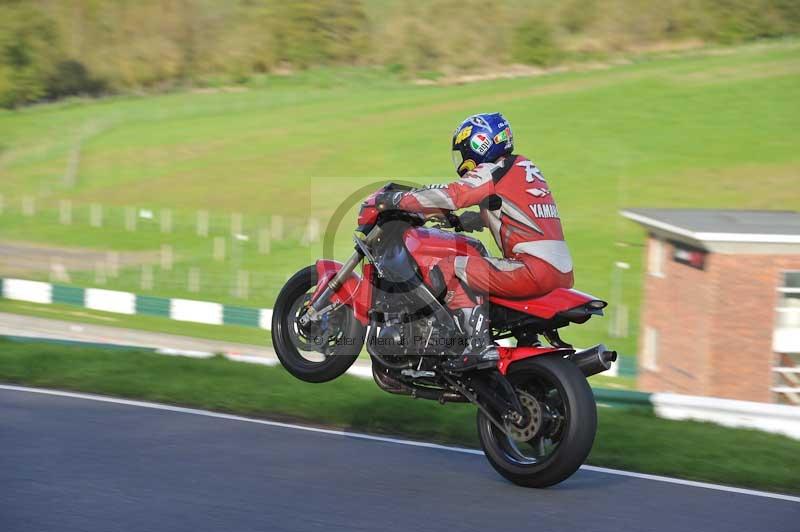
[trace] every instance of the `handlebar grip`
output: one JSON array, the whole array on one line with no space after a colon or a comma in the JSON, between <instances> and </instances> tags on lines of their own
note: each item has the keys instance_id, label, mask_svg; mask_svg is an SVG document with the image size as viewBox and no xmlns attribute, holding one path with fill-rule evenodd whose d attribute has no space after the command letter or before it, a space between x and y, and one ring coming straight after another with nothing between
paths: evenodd
<instances>
[{"instance_id":1,"label":"handlebar grip","mask_svg":"<svg viewBox=\"0 0 800 532\"><path fill-rule=\"evenodd\" d=\"M448 211L445 215L448 224L452 227L458 232L464 231L464 227L463 227L459 216L450 211Z\"/></svg>"},{"instance_id":2,"label":"handlebar grip","mask_svg":"<svg viewBox=\"0 0 800 532\"><path fill-rule=\"evenodd\" d=\"M467 211L461 215L460 220L460 224L463 230L468 232L477 231L481 231L484 229L485 225L479 213L472 211Z\"/></svg>"}]
</instances>

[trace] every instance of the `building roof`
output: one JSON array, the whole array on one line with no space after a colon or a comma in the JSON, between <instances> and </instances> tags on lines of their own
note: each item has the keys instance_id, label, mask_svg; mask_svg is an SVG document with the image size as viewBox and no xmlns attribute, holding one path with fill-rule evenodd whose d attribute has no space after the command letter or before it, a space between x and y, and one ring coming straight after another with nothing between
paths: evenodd
<instances>
[{"instance_id":1,"label":"building roof","mask_svg":"<svg viewBox=\"0 0 800 532\"><path fill-rule=\"evenodd\" d=\"M771 244L800 244L800 213L792 211L767 211L743 210L631 208L620 211L621 215L644 226L649 229L668 236L674 235L700 243L715 242L760 243Z\"/></svg>"}]
</instances>

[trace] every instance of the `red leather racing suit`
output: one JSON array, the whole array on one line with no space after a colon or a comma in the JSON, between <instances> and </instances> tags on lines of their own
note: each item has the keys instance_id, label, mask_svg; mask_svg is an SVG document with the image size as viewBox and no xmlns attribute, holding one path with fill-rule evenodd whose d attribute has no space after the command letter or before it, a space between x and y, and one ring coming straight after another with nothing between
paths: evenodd
<instances>
[{"instance_id":1,"label":"red leather racing suit","mask_svg":"<svg viewBox=\"0 0 800 532\"><path fill-rule=\"evenodd\" d=\"M487 294L510 298L538 297L560 287L569 288L573 286L572 259L565 241L557 208L547 182L535 164L523 156L509 155L495 163L486 163L478 166L456 182L446 185L434 185L405 193L398 203L398 208L412 212L431 213L443 209L454 210L480 204L482 200L495 194L502 198L502 207L496 210L481 209L481 219L491 231L505 258L454 256L443 259L436 264L442 272L447 288L446 302L451 309L471 307L481 302L479 294Z\"/></svg>"}]
</instances>

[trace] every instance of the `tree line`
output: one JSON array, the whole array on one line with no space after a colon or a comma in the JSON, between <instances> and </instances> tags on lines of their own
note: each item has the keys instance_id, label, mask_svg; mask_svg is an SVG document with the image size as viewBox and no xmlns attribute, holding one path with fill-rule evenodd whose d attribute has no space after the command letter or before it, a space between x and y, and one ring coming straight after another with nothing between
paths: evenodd
<instances>
[{"instance_id":1,"label":"tree line","mask_svg":"<svg viewBox=\"0 0 800 532\"><path fill-rule=\"evenodd\" d=\"M9 108L74 95L89 95L142 90L163 90L184 86L242 83L259 74L284 72L329 65L383 65L400 75L417 76L432 72L475 71L515 63L547 66L564 61L595 59L669 42L732 43L800 32L800 3L796 0L659 0L499 0L489 3L477 0L111 0L0 0L0 106Z\"/></svg>"}]
</instances>

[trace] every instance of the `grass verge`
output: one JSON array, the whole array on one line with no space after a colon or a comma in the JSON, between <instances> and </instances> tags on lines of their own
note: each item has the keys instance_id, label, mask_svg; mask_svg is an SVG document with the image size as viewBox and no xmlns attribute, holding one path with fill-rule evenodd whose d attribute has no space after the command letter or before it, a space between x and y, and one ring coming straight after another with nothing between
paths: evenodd
<instances>
[{"instance_id":1,"label":"grass verge","mask_svg":"<svg viewBox=\"0 0 800 532\"><path fill-rule=\"evenodd\" d=\"M172 334L202 339L233 342L269 348L272 344L270 331L249 327L230 325L212 325L175 321L167 318L137 315L124 315L59 304L39 304L0 298L0 311L30 316L56 319L70 322L112 326L158 333ZM626 390L636 390L636 378L631 376L620 376L614 377L600 374L592 377L589 383L596 387ZM368 358L367 352L363 351L361 357Z\"/></svg>"},{"instance_id":2,"label":"grass verge","mask_svg":"<svg viewBox=\"0 0 800 532\"><path fill-rule=\"evenodd\" d=\"M140 350L108 350L41 343L18 343L0 338L0 381L43 387L59 388L185 405L258 417L299 420L375 433L398 435L469 446L477 446L474 419L474 408L468 405L451 404L443 407L436 403L386 395L368 382L348 377L323 385L311 385L296 380L281 369L232 362L220 357L202 360L167 357ZM591 464L776 491L800 493L800 480L790 466L800 451L800 442L785 437L753 431L724 428L712 424L663 420L646 411L600 408L598 436L589 460Z\"/></svg>"}]
</instances>

